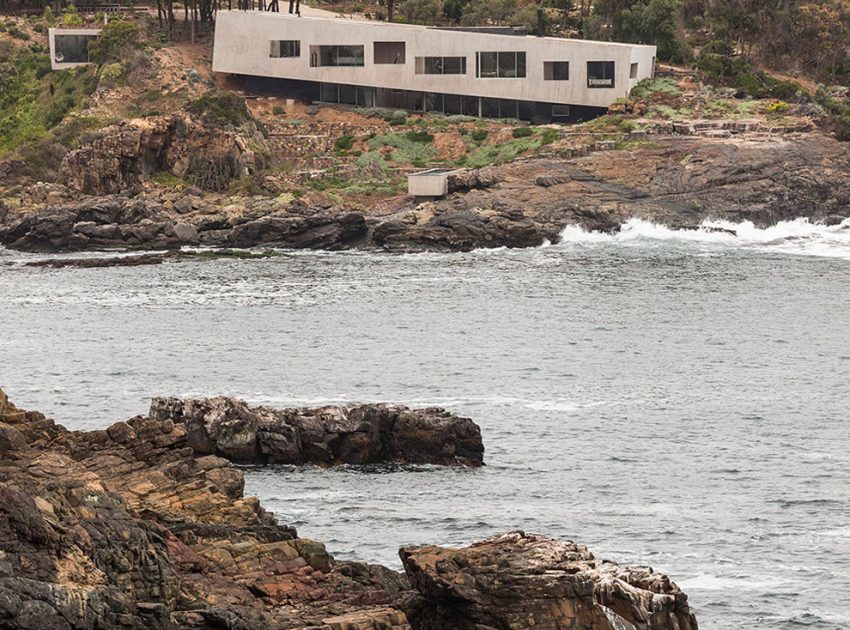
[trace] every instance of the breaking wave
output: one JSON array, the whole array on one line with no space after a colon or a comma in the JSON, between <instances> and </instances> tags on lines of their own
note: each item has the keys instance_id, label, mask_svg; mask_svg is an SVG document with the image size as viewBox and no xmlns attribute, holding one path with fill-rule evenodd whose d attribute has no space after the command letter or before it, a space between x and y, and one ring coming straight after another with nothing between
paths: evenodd
<instances>
[{"instance_id":1,"label":"breaking wave","mask_svg":"<svg viewBox=\"0 0 850 630\"><path fill-rule=\"evenodd\" d=\"M695 229L676 229L641 219L631 219L622 225L617 233L587 231L578 226L568 225L560 235L559 245L613 245L624 246L656 243L681 244L693 244L708 248L742 247L779 253L836 258L850 260L850 218L834 225L815 224L804 217L789 221L783 221L766 228L758 228L751 222L736 223L723 220L705 220Z\"/></svg>"}]
</instances>

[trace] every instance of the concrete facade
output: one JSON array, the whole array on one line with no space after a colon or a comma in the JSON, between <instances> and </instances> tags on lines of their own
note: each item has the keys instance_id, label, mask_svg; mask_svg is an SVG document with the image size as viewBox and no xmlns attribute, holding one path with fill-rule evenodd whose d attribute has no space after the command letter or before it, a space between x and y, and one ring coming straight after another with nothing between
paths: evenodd
<instances>
[{"instance_id":1,"label":"concrete facade","mask_svg":"<svg viewBox=\"0 0 850 630\"><path fill-rule=\"evenodd\" d=\"M98 35L101 29L90 29L50 28L48 32L51 63L51 68L55 71L89 64L87 43Z\"/></svg>"},{"instance_id":2,"label":"concrete facade","mask_svg":"<svg viewBox=\"0 0 850 630\"><path fill-rule=\"evenodd\" d=\"M275 78L342 86L356 86L388 90L463 96L604 109L616 99L626 96L639 81L653 75L656 47L650 46L544 37L496 34L342 19L303 17L288 14L250 11L219 11L216 18L213 71L253 77ZM610 79L589 76L589 62L614 62ZM487 53L504 53L498 57L499 73L506 64L506 76L482 76L490 71L493 56ZM451 70L451 74L424 73L435 68ZM520 53L514 66L510 66L511 53ZM353 65L324 65L328 60ZM435 57L452 58L439 63L433 62ZM526 76L509 76L519 73L522 65ZM285 49L290 56L275 56ZM283 47L272 42L291 42Z\"/></svg>"}]
</instances>

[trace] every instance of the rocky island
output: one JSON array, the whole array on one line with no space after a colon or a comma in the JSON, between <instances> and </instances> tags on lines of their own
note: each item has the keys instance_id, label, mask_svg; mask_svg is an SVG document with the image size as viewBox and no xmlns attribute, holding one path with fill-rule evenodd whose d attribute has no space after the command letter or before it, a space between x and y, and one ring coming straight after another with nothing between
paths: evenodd
<instances>
[{"instance_id":1,"label":"rocky island","mask_svg":"<svg viewBox=\"0 0 850 630\"><path fill-rule=\"evenodd\" d=\"M583 545L517 532L504 533L463 549L426 546L400 549L404 574L381 566L335 560L319 542L299 537L295 529L279 522L253 498L243 497L243 474L227 460L253 461L258 453L291 453L271 460L336 462L380 459L420 461L425 443L436 452L477 453L480 464L480 433L472 422L437 410L416 411L387 405L297 411L247 407L244 402L218 398L205 401L153 400L150 413L97 431L71 432L39 412L17 409L0 390L0 625L15 629L180 628L363 630L526 628L570 628L589 630L695 630L698 623L689 609L686 595L667 577L647 567L627 567L596 559ZM381 455L365 455L372 437L385 438L383 430L391 420L387 436L409 436ZM292 437L306 446L319 456L292 455ZM286 449L270 451L268 446L285 434ZM453 456L440 463L460 463Z\"/></svg>"}]
</instances>

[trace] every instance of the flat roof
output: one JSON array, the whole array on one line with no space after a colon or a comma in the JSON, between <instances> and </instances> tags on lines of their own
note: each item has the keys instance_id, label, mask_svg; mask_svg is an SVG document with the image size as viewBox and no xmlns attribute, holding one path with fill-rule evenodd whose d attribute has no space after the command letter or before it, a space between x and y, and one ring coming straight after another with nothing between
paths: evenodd
<instances>
[{"instance_id":1,"label":"flat roof","mask_svg":"<svg viewBox=\"0 0 850 630\"><path fill-rule=\"evenodd\" d=\"M264 11L240 10L221 10L217 13L249 14L262 15L274 19L287 19L317 21L338 23L342 21L349 21L358 25L369 25L377 27L390 27L398 29L423 31L432 30L440 30L444 32L452 32L460 34L468 32L463 30L410 24L390 23L383 21L337 17L299 16L293 14ZM550 41L554 42L601 45L631 48L654 48L654 45L635 44L619 42L553 37L541 37L534 35L512 35L488 33L475 31L476 35L503 39L520 40L527 38Z\"/></svg>"}]
</instances>

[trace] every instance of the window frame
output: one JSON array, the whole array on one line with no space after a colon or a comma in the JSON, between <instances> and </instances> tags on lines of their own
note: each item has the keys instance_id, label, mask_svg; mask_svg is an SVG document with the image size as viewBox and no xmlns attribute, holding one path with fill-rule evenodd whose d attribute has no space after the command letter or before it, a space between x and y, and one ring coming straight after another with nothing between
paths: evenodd
<instances>
[{"instance_id":1,"label":"window frame","mask_svg":"<svg viewBox=\"0 0 850 630\"><path fill-rule=\"evenodd\" d=\"M609 60L605 60L601 61L587 61L586 69L587 75L587 89L611 89L615 87L616 83L616 66L615 61ZM606 69L610 67L610 78L606 77L608 76L591 78L591 64L602 66L603 64ZM601 82L610 81L610 84ZM607 72L602 74L608 74ZM593 83L595 80L596 84Z\"/></svg>"},{"instance_id":2,"label":"window frame","mask_svg":"<svg viewBox=\"0 0 850 630\"><path fill-rule=\"evenodd\" d=\"M544 81L570 81L570 62L561 60L556 61L544 61ZM562 77L557 76L556 68L566 68L566 76Z\"/></svg>"},{"instance_id":3,"label":"window frame","mask_svg":"<svg viewBox=\"0 0 850 630\"><path fill-rule=\"evenodd\" d=\"M476 78L527 78L527 51L476 51ZM513 64L509 62L513 57Z\"/></svg>"},{"instance_id":4,"label":"window frame","mask_svg":"<svg viewBox=\"0 0 850 630\"><path fill-rule=\"evenodd\" d=\"M300 40L270 40L270 58L300 58L301 47L300 46Z\"/></svg>"},{"instance_id":5,"label":"window frame","mask_svg":"<svg viewBox=\"0 0 850 630\"><path fill-rule=\"evenodd\" d=\"M422 75L448 75L459 76L467 74L467 60L466 56L424 56L416 58L415 67L415 74ZM446 72L449 59L452 63L459 62L459 72Z\"/></svg>"}]
</instances>

